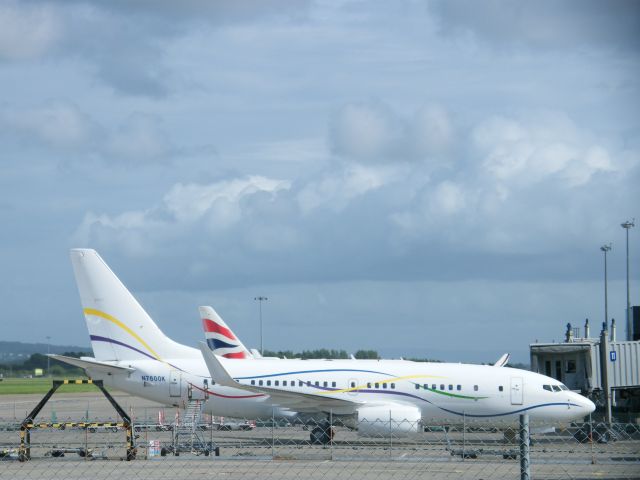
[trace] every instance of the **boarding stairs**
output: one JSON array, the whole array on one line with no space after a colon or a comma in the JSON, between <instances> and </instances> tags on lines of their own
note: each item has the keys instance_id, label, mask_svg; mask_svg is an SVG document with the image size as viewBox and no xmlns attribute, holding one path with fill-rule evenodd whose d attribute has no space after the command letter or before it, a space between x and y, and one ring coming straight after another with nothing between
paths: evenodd
<instances>
[{"instance_id":1,"label":"boarding stairs","mask_svg":"<svg viewBox=\"0 0 640 480\"><path fill-rule=\"evenodd\" d=\"M174 427L173 444L173 454L178 456L180 452L185 452L209 455L216 447L208 442L204 441L199 428L203 411L205 400L201 399L190 399L187 404L179 423Z\"/></svg>"}]
</instances>

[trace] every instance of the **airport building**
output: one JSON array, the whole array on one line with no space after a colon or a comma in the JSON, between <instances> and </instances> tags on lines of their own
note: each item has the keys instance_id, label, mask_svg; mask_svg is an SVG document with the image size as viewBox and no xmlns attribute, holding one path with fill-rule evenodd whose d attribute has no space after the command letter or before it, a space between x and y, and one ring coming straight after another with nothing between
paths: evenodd
<instances>
[{"instance_id":1,"label":"airport building","mask_svg":"<svg viewBox=\"0 0 640 480\"><path fill-rule=\"evenodd\" d=\"M630 309L630 320L626 338L618 339L616 323L613 319L610 325L603 324L602 329L596 337L591 336L589 320L585 322L583 333L580 328L573 328L569 323L562 343L530 343L531 371L552 377L562 382L570 389L588 396L598 404L602 405L607 382L611 391L611 404L617 414L623 417L628 413L635 422L640 411L640 306L635 306Z\"/></svg>"}]
</instances>

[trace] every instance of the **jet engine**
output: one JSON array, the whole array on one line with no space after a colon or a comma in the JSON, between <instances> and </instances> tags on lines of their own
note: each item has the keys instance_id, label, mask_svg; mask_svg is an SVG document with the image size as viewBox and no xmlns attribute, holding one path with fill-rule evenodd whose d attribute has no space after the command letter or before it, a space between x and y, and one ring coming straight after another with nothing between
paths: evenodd
<instances>
[{"instance_id":1,"label":"jet engine","mask_svg":"<svg viewBox=\"0 0 640 480\"><path fill-rule=\"evenodd\" d=\"M407 405L383 405L379 406L364 406L358 409L357 416L357 421L358 435L365 437L403 437L420 431L421 423L421 413L419 409L415 407Z\"/></svg>"}]
</instances>

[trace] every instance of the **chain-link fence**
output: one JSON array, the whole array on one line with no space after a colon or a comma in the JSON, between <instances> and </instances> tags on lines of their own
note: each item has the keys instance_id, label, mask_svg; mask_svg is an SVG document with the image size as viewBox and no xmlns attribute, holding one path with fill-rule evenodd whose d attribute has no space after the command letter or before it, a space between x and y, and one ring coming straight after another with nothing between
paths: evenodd
<instances>
[{"instance_id":1,"label":"chain-link fence","mask_svg":"<svg viewBox=\"0 0 640 480\"><path fill-rule=\"evenodd\" d=\"M0 478L187 478L216 475L228 478L394 478L558 478L640 478L640 427L636 424L606 424L593 421L569 425L523 426L516 423L481 423L465 420L456 425L443 425L438 421L399 422L395 419L377 419L355 431L330 414L326 420L314 421L302 418L281 419L274 417L256 421L203 416L199 424L181 425L180 416L160 411L145 411L142 415L132 417L136 458L127 462L126 430L120 425L83 418L81 422L62 421L33 425L28 444L30 459L20 459L20 421L10 420L0 423Z\"/></svg>"}]
</instances>

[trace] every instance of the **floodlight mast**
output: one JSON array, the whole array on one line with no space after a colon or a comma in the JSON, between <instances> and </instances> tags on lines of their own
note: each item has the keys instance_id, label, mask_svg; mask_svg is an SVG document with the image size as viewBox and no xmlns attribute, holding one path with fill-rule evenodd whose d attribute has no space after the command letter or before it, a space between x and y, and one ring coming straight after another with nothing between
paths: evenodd
<instances>
[{"instance_id":1,"label":"floodlight mast","mask_svg":"<svg viewBox=\"0 0 640 480\"><path fill-rule=\"evenodd\" d=\"M633 331L631 315L630 296L630 284L629 261L629 229L635 226L635 219L630 220L632 221L627 221L621 224L621 227L625 229L626 233L626 322L627 340L632 342L633 338Z\"/></svg>"},{"instance_id":2,"label":"floodlight mast","mask_svg":"<svg viewBox=\"0 0 640 480\"><path fill-rule=\"evenodd\" d=\"M263 332L262 311L262 302L267 300L269 299L265 296L258 296L254 298L254 300L259 302L259 310L260 332L260 353L262 356L264 352L263 347Z\"/></svg>"},{"instance_id":3,"label":"floodlight mast","mask_svg":"<svg viewBox=\"0 0 640 480\"><path fill-rule=\"evenodd\" d=\"M609 245L604 245L599 248L603 251L604 255L604 319L605 321L604 326L608 325L608 303L607 280L607 253L612 249L611 243L607 244Z\"/></svg>"}]
</instances>

